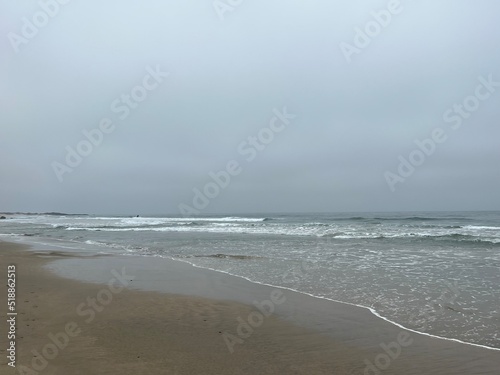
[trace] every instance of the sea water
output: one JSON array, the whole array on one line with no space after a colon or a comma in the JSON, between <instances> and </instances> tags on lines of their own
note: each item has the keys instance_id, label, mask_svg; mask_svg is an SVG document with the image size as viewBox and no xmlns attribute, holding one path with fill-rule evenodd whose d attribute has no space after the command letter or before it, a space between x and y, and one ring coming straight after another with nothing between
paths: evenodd
<instances>
[{"instance_id":1,"label":"sea water","mask_svg":"<svg viewBox=\"0 0 500 375\"><path fill-rule=\"evenodd\" d=\"M153 215L145 217L76 215L7 215L8 219L0 221L0 234L2 239L25 239L49 246L56 244L69 251L129 255L167 257L243 277L255 282L285 287L316 296L367 307L383 318L419 332L500 349L500 212L406 212L402 213L219 215L191 217Z\"/></svg>"}]
</instances>

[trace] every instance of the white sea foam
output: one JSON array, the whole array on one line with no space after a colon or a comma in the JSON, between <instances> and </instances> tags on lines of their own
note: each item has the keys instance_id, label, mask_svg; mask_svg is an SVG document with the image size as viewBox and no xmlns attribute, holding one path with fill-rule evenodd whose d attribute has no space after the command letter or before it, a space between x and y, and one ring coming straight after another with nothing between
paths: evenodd
<instances>
[{"instance_id":1,"label":"white sea foam","mask_svg":"<svg viewBox=\"0 0 500 375\"><path fill-rule=\"evenodd\" d=\"M15 235L19 240L36 241L49 244L48 239L72 241L72 248L96 248L96 252L133 255L179 256L204 268L209 268L241 276L270 285L282 286L321 298L331 299L362 306L376 306L373 312L404 325L408 313L425 305L426 297L438 297L442 279L464 281L459 310L446 317L446 328L431 327L441 335L478 343L494 343L493 311L497 306L497 301L491 296L496 293L498 263L500 258L497 245L500 241L500 218L478 216L478 221L463 217L458 220L444 218L420 221L413 218L420 215L405 215L400 222L394 214L390 220L344 217L338 220L334 217L282 215L276 218L227 216L223 217L61 217L48 216L28 217L0 222L1 237ZM312 261L324 268L322 272L310 271L296 288L273 277L279 267L289 268L305 260ZM211 257L206 254L233 254L245 257Z\"/></svg>"}]
</instances>

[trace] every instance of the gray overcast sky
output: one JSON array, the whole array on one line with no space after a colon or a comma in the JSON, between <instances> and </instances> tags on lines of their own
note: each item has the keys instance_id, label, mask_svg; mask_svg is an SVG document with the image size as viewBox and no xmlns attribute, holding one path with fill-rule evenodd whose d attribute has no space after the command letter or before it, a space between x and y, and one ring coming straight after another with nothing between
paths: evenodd
<instances>
[{"instance_id":1,"label":"gray overcast sky","mask_svg":"<svg viewBox=\"0 0 500 375\"><path fill-rule=\"evenodd\" d=\"M211 0L199 1L74 1L47 9L54 17L43 17L41 3L0 0L0 112L0 211L54 211L121 214L178 213L180 204L193 206L194 188L202 190L211 180L209 173L223 170L231 159L238 161L241 170L201 212L268 212L445 210L500 209L500 87L491 84L476 91L482 77L500 83L500 3L496 0L403 0L385 27L376 27L372 12L387 9L391 1L289 1L245 1L219 17ZM54 170L54 161L66 166L67 146L75 150L86 139L82 132L97 128L105 117L115 126L71 172L64 171L61 183ZM252 161L237 147L269 125L274 109L284 110L296 115ZM123 121L111 105L144 81L149 68L171 73L151 91L136 89L136 94L148 93ZM408 160L411 152L419 166L390 189L385 173L398 174L399 155ZM414 140L428 138L440 127L447 139L422 159ZM371 32L371 42L364 48L355 38L357 28ZM344 42L359 50L347 59L340 46ZM442 116L464 101L469 110L448 114L448 123ZM43 25L33 32L23 19Z\"/></svg>"}]
</instances>

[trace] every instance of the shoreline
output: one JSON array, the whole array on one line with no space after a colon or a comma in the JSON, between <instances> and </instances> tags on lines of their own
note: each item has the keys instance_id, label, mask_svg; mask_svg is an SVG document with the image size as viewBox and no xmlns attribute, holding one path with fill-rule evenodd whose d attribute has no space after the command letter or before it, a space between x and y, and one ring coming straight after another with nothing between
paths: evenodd
<instances>
[{"instance_id":1,"label":"shoreline","mask_svg":"<svg viewBox=\"0 0 500 375\"><path fill-rule=\"evenodd\" d=\"M177 358L177 370L167 370L153 355L146 366L154 373L209 373L234 374L269 373L348 374L379 371L385 374L399 373L416 374L426 373L453 374L495 373L500 365L500 356L494 351L421 335L415 336L374 315L369 309L323 299L284 289L281 296L272 292L278 289L224 273L193 266L187 262L161 261L157 258L139 259L132 257L81 257L61 252L44 255L34 253L36 249L0 242L0 263L17 258L23 261L19 268L28 267L40 286L47 281L61 295L57 302L63 306L85 300L84 295L97 295L111 278L110 270L128 269L135 276L125 290L113 296L112 302L101 312L95 311L96 320L105 317L106 325L100 325L106 337L96 333L95 328L83 326L98 337L97 343L106 341L105 349L117 363L128 362L127 366L115 373L137 373L138 364L123 358L124 347L170 345L164 353L183 353L182 357L191 359L183 361ZM160 325L169 325L167 337L158 337L155 326L143 325L151 320ZM247 338L237 333L242 320L255 324ZM87 280L77 281L61 277L54 267L77 276L86 275ZM96 350L95 344L76 342L76 353ZM167 338L171 335L184 338L182 351ZM214 355L221 362L207 370L207 366L201 364L200 356L212 363ZM264 300L274 302L273 311L267 317ZM217 320L217 328L199 331L211 320ZM48 317L42 326L54 327L61 324ZM376 366L371 371L368 363L384 366L385 357L390 358L387 369ZM226 333L235 350L231 354L223 337ZM253 366L256 362L265 364L256 373ZM58 366L69 369L67 361L62 361ZM29 359L29 353L21 352L19 357ZM258 311L265 318L258 325ZM25 313L34 315L36 311L32 307ZM261 302L262 311L254 305L255 301ZM242 367L240 363L249 363L250 368ZM384 353L398 354L394 359ZM19 343L33 342L31 337ZM135 334L126 335L127 330L133 330ZM157 349L149 348L153 352L159 355ZM116 327L111 332L107 326ZM49 295L55 293L48 288ZM384 351L382 345L390 349Z\"/></svg>"},{"instance_id":2,"label":"shoreline","mask_svg":"<svg viewBox=\"0 0 500 375\"><path fill-rule=\"evenodd\" d=\"M158 258L171 260L175 262L180 262L188 264L195 268L211 271L243 279L254 284L276 288L302 294L309 297L321 299L358 308L366 309L371 312L374 316L399 328L417 334L441 340L446 340L465 345L468 345L489 350L500 351L500 347L498 348L481 344L465 341L455 338L440 336L429 333L423 332L404 326L404 325L382 315L372 307L321 296L290 288L284 286L269 284L251 279L247 277L216 269L197 265L183 258L175 258L162 256ZM24 240L20 242L28 246L39 247L41 249L50 249L51 245L45 243L42 245L38 243ZM76 256L86 257L90 255L87 248L87 252L78 252ZM89 257L104 256L121 256L123 255L109 254L96 254ZM62 248L61 253L68 249L63 246L59 243L55 242L52 246L59 246ZM129 255L132 257L137 257L142 258L142 256L136 255ZM72 243L74 246L76 243Z\"/></svg>"},{"instance_id":3,"label":"shoreline","mask_svg":"<svg viewBox=\"0 0 500 375\"><path fill-rule=\"evenodd\" d=\"M255 284L286 290L315 298L322 299L336 303L347 305L368 310L376 317L404 330L417 334L437 339L451 341L465 345L469 345L489 350L500 351L500 348L497 348L479 344L463 341L459 339L452 338L430 334L425 332L421 332L404 326L404 325L394 321L378 313L377 310L367 306L343 301L337 300L330 298L316 295L291 288L257 281L251 279L240 275L233 274L229 272L206 267L199 266L183 259L167 258L173 260L187 263L196 268L205 269L240 278Z\"/></svg>"},{"instance_id":4,"label":"shoreline","mask_svg":"<svg viewBox=\"0 0 500 375\"><path fill-rule=\"evenodd\" d=\"M258 329L235 346L235 350L231 353L223 337L226 332L237 336L238 317L250 317L256 308L238 303L189 296L124 289L114 295L110 304L89 309L88 298L96 300L108 284L82 282L59 277L43 267L57 259L75 259L73 255L69 257L58 254L41 255L26 246L0 242L0 269L11 263L17 264L19 313L17 332L16 370L8 366L5 356L6 341L4 334L0 338L0 372L7 374L115 374L241 374L276 374L287 373L308 374L347 374L350 367L359 366L354 349L333 343L320 335L283 321L273 315L268 316ZM82 331L75 337L70 337L69 342L53 359L46 360L48 366L39 370L47 350L54 341L50 336L58 337L66 331L66 324L77 322L76 329ZM338 354L336 362L328 357L333 349ZM84 307L76 311L83 302ZM6 291L0 288L0 294Z\"/></svg>"}]
</instances>

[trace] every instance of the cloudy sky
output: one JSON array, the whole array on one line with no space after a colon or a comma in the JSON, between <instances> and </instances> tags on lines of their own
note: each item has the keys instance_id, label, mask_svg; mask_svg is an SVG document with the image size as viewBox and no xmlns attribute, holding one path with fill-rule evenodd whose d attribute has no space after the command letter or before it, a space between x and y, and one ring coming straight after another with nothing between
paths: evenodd
<instances>
[{"instance_id":1,"label":"cloudy sky","mask_svg":"<svg viewBox=\"0 0 500 375\"><path fill-rule=\"evenodd\" d=\"M16 2L0 0L0 211L53 211L120 214L179 213L179 207L190 207L202 213L440 210L500 210L500 82L500 25L498 0L388 1L275 0L232 1L112 0ZM210 174L225 170L230 163L234 176L223 172L218 187Z\"/></svg>"}]
</instances>

